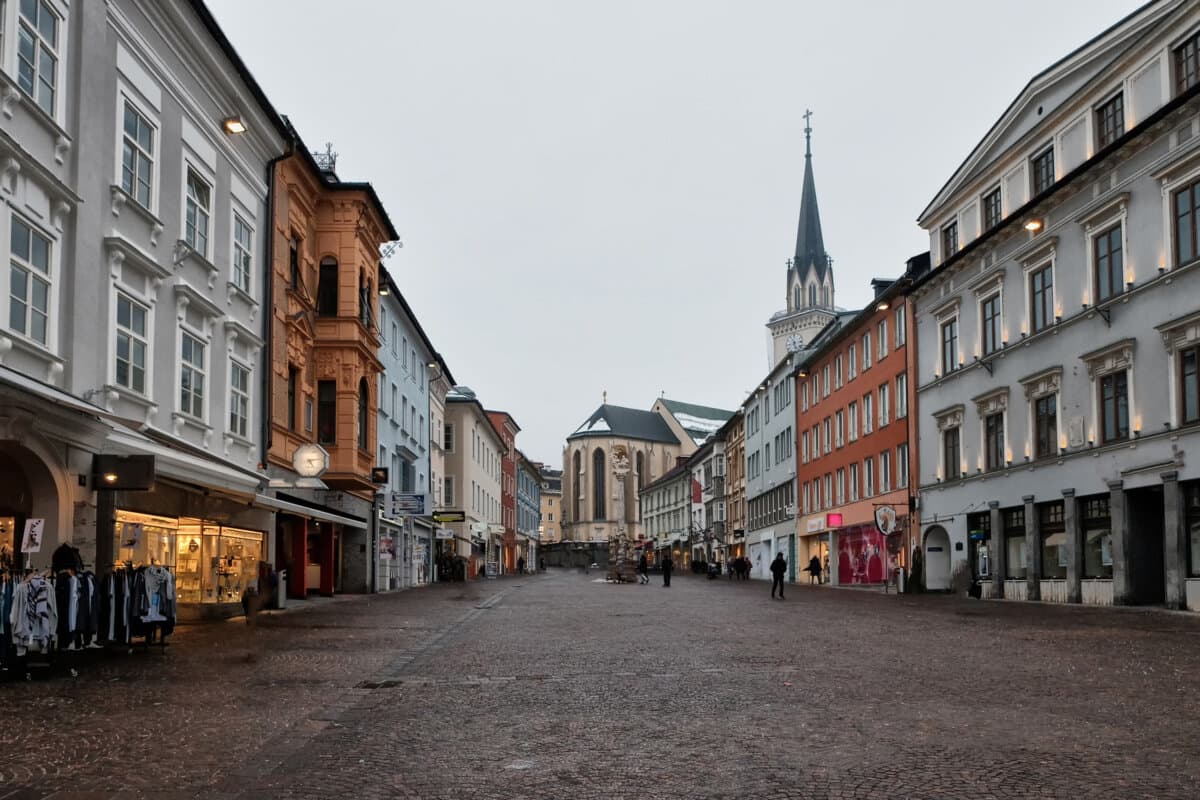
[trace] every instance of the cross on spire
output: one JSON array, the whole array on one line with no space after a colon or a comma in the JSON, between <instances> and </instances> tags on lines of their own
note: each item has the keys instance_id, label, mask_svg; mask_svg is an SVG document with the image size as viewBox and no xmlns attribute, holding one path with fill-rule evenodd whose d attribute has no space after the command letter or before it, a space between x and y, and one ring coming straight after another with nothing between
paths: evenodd
<instances>
[{"instance_id":1,"label":"cross on spire","mask_svg":"<svg viewBox=\"0 0 1200 800\"><path fill-rule=\"evenodd\" d=\"M807 108L803 116L806 122L805 132L806 140L806 158L811 157L811 124L812 111Z\"/></svg>"}]
</instances>

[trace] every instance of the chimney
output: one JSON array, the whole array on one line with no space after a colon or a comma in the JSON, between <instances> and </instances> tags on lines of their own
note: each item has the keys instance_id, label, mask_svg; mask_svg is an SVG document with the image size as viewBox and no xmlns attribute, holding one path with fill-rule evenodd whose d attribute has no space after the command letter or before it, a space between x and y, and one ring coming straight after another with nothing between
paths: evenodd
<instances>
[{"instance_id":1,"label":"chimney","mask_svg":"<svg viewBox=\"0 0 1200 800\"><path fill-rule=\"evenodd\" d=\"M681 456L676 456L676 467L684 466L689 462L689 457Z\"/></svg>"},{"instance_id":2,"label":"chimney","mask_svg":"<svg viewBox=\"0 0 1200 800\"><path fill-rule=\"evenodd\" d=\"M877 278L871 280L871 285L874 291L874 297L877 298L890 287L895 282L891 279L883 279Z\"/></svg>"}]
</instances>

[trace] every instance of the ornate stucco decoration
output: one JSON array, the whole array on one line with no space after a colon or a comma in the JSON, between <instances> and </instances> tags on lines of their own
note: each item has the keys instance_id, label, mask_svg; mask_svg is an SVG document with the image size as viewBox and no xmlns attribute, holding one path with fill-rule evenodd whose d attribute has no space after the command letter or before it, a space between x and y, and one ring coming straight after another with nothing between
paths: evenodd
<instances>
[{"instance_id":1,"label":"ornate stucco decoration","mask_svg":"<svg viewBox=\"0 0 1200 800\"><path fill-rule=\"evenodd\" d=\"M1020 380L1027 399L1033 399L1060 392L1062 377L1062 366L1056 366L1051 368L1035 373Z\"/></svg>"}]
</instances>

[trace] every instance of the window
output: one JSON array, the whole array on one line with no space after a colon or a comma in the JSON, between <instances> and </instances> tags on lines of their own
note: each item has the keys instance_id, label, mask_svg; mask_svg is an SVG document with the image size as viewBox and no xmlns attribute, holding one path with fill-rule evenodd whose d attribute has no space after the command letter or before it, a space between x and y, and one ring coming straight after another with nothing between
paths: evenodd
<instances>
[{"instance_id":1,"label":"window","mask_svg":"<svg viewBox=\"0 0 1200 800\"><path fill-rule=\"evenodd\" d=\"M58 44L58 29L59 19L45 0L21 0L19 14L17 60L17 84L22 91L31 97L42 110L53 117L55 113L55 100L57 88Z\"/></svg>"},{"instance_id":2,"label":"window","mask_svg":"<svg viewBox=\"0 0 1200 800\"><path fill-rule=\"evenodd\" d=\"M304 399L304 427L305 431L311 433L313 430L313 400L311 396L306 396Z\"/></svg>"},{"instance_id":3,"label":"window","mask_svg":"<svg viewBox=\"0 0 1200 800\"><path fill-rule=\"evenodd\" d=\"M831 423L831 418L826 417L823 422L823 451L827 454L831 452L832 448Z\"/></svg>"},{"instance_id":4,"label":"window","mask_svg":"<svg viewBox=\"0 0 1200 800\"><path fill-rule=\"evenodd\" d=\"M907 378L906 373L900 373L896 379L896 396L895 400L896 406L896 419L901 419L907 417L908 405Z\"/></svg>"},{"instance_id":5,"label":"window","mask_svg":"<svg viewBox=\"0 0 1200 800\"><path fill-rule=\"evenodd\" d=\"M451 506L456 503L455 494L455 480L453 476L445 476L443 479L443 503L447 506Z\"/></svg>"},{"instance_id":6,"label":"window","mask_svg":"<svg viewBox=\"0 0 1200 800\"><path fill-rule=\"evenodd\" d=\"M1124 370L1100 377L1101 433L1102 441L1107 442L1127 439L1129 435L1128 404L1128 372Z\"/></svg>"},{"instance_id":7,"label":"window","mask_svg":"<svg viewBox=\"0 0 1200 800\"><path fill-rule=\"evenodd\" d=\"M840 410L835 413L835 441L836 447L841 448L844 443L844 412Z\"/></svg>"},{"instance_id":8,"label":"window","mask_svg":"<svg viewBox=\"0 0 1200 800\"><path fill-rule=\"evenodd\" d=\"M1051 456L1057 453L1058 440L1057 421L1057 394L1051 394L1035 399L1034 404L1035 457L1039 458Z\"/></svg>"},{"instance_id":9,"label":"window","mask_svg":"<svg viewBox=\"0 0 1200 800\"><path fill-rule=\"evenodd\" d=\"M605 454L601 448L596 448L593 453L593 462L592 466L593 478L593 520L606 520L605 471Z\"/></svg>"},{"instance_id":10,"label":"window","mask_svg":"<svg viewBox=\"0 0 1200 800\"><path fill-rule=\"evenodd\" d=\"M1054 183L1055 177L1054 152L1053 145L1031 159L1033 194L1038 195L1047 189Z\"/></svg>"},{"instance_id":11,"label":"window","mask_svg":"<svg viewBox=\"0 0 1200 800\"><path fill-rule=\"evenodd\" d=\"M10 297L9 328L43 345L47 345L50 292L50 240L15 215L11 218Z\"/></svg>"},{"instance_id":12,"label":"window","mask_svg":"<svg viewBox=\"0 0 1200 800\"><path fill-rule=\"evenodd\" d=\"M857 401L848 404L847 410L848 412L848 425L849 423L848 437L849 441L856 441L858 438L858 406Z\"/></svg>"},{"instance_id":13,"label":"window","mask_svg":"<svg viewBox=\"0 0 1200 800\"><path fill-rule=\"evenodd\" d=\"M357 420L357 442L360 449L369 450L369 387L365 378L361 378L359 383L357 403L358 407Z\"/></svg>"},{"instance_id":14,"label":"window","mask_svg":"<svg viewBox=\"0 0 1200 800\"><path fill-rule=\"evenodd\" d=\"M896 488L900 489L908 487L908 443L897 445L896 452Z\"/></svg>"},{"instance_id":15,"label":"window","mask_svg":"<svg viewBox=\"0 0 1200 800\"><path fill-rule=\"evenodd\" d=\"M253 243L252 245L253 232L249 225L236 211L233 216L233 281L236 287L247 294L251 293L251 278Z\"/></svg>"},{"instance_id":16,"label":"window","mask_svg":"<svg viewBox=\"0 0 1200 800\"><path fill-rule=\"evenodd\" d=\"M863 497L868 498L874 496L875 492L874 483L874 471L875 467L873 458L866 458L863 462Z\"/></svg>"},{"instance_id":17,"label":"window","mask_svg":"<svg viewBox=\"0 0 1200 800\"><path fill-rule=\"evenodd\" d=\"M869 331L862 337L862 370L865 371L870 368L872 363L871 336Z\"/></svg>"},{"instance_id":18,"label":"window","mask_svg":"<svg viewBox=\"0 0 1200 800\"><path fill-rule=\"evenodd\" d=\"M983 355L989 355L1001 348L1001 298L999 292L983 300L980 305L981 323L982 328L981 333Z\"/></svg>"},{"instance_id":19,"label":"window","mask_svg":"<svg viewBox=\"0 0 1200 800\"><path fill-rule=\"evenodd\" d=\"M802 513L806 514L810 513L813 509L811 501L811 486L807 481L803 485L803 501Z\"/></svg>"},{"instance_id":20,"label":"window","mask_svg":"<svg viewBox=\"0 0 1200 800\"><path fill-rule=\"evenodd\" d=\"M1114 142L1124 134L1124 120L1123 95L1119 93L1095 110L1095 122L1097 138L1097 148L1101 149Z\"/></svg>"},{"instance_id":21,"label":"window","mask_svg":"<svg viewBox=\"0 0 1200 800\"><path fill-rule=\"evenodd\" d=\"M848 379L853 380L857 374L857 350L855 344L849 344L847 359L848 363Z\"/></svg>"},{"instance_id":22,"label":"window","mask_svg":"<svg viewBox=\"0 0 1200 800\"><path fill-rule=\"evenodd\" d=\"M121 183L122 189L144 208L150 209L152 204L153 167L155 151L155 129L143 115L127 99L124 103L123 124L123 146Z\"/></svg>"},{"instance_id":23,"label":"window","mask_svg":"<svg viewBox=\"0 0 1200 800\"><path fill-rule=\"evenodd\" d=\"M766 471L770 471L772 463L771 458L771 443L764 444L764 454L765 467Z\"/></svg>"},{"instance_id":24,"label":"window","mask_svg":"<svg viewBox=\"0 0 1200 800\"><path fill-rule=\"evenodd\" d=\"M291 289L299 289L301 285L301 274L299 254L299 242L295 236L290 239L289 258L289 284Z\"/></svg>"},{"instance_id":25,"label":"window","mask_svg":"<svg viewBox=\"0 0 1200 800\"><path fill-rule=\"evenodd\" d=\"M890 408L889 393L890 388L889 384L884 384L879 387L879 426L882 427L890 423L889 412Z\"/></svg>"},{"instance_id":26,"label":"window","mask_svg":"<svg viewBox=\"0 0 1200 800\"><path fill-rule=\"evenodd\" d=\"M317 316L335 317L338 315L339 273L338 263L333 258L323 258L319 266L317 301Z\"/></svg>"},{"instance_id":27,"label":"window","mask_svg":"<svg viewBox=\"0 0 1200 800\"><path fill-rule=\"evenodd\" d=\"M833 504L832 481L832 474L827 473L823 479L823 506L826 508L830 508Z\"/></svg>"},{"instance_id":28,"label":"window","mask_svg":"<svg viewBox=\"0 0 1200 800\"><path fill-rule=\"evenodd\" d=\"M287 425L289 431L296 431L296 411L297 389L299 370L294 366L289 363L287 377Z\"/></svg>"},{"instance_id":29,"label":"window","mask_svg":"<svg viewBox=\"0 0 1200 800\"><path fill-rule=\"evenodd\" d=\"M203 407L205 376L205 344L187 332L183 332L181 338L181 362L180 411L196 418L203 418Z\"/></svg>"},{"instance_id":30,"label":"window","mask_svg":"<svg viewBox=\"0 0 1200 800\"><path fill-rule=\"evenodd\" d=\"M877 357L881 360L887 356L888 351L887 322L885 318L878 323L877 338L877 346L878 348Z\"/></svg>"},{"instance_id":31,"label":"window","mask_svg":"<svg viewBox=\"0 0 1200 800\"><path fill-rule=\"evenodd\" d=\"M958 249L958 227L956 221L943 226L941 231L942 247L942 260L944 261L956 253Z\"/></svg>"},{"instance_id":32,"label":"window","mask_svg":"<svg viewBox=\"0 0 1200 800\"><path fill-rule=\"evenodd\" d=\"M809 459L809 431L803 431L801 435L802 455L802 463L808 463Z\"/></svg>"},{"instance_id":33,"label":"window","mask_svg":"<svg viewBox=\"0 0 1200 800\"><path fill-rule=\"evenodd\" d=\"M1002 411L987 416L984 421L984 427L986 470L1000 470L1005 464L1004 425L1004 416Z\"/></svg>"},{"instance_id":34,"label":"window","mask_svg":"<svg viewBox=\"0 0 1200 800\"><path fill-rule=\"evenodd\" d=\"M230 395L230 409L229 428L230 432L243 438L247 437L248 427L250 382L250 372L248 368L235 362L231 362Z\"/></svg>"},{"instance_id":35,"label":"window","mask_svg":"<svg viewBox=\"0 0 1200 800\"><path fill-rule=\"evenodd\" d=\"M202 257L208 258L209 224L211 213L211 187L190 165L187 170L186 190L185 239L186 244Z\"/></svg>"},{"instance_id":36,"label":"window","mask_svg":"<svg viewBox=\"0 0 1200 800\"><path fill-rule=\"evenodd\" d=\"M1182 424L1200 422L1200 346L1194 346L1180 352L1181 400Z\"/></svg>"},{"instance_id":37,"label":"window","mask_svg":"<svg viewBox=\"0 0 1200 800\"><path fill-rule=\"evenodd\" d=\"M125 294L118 292L117 299L117 328L115 378L117 384L140 394L145 394L145 383L147 360L147 323L148 309Z\"/></svg>"},{"instance_id":38,"label":"window","mask_svg":"<svg viewBox=\"0 0 1200 800\"><path fill-rule=\"evenodd\" d=\"M1101 303L1124 292L1124 273L1122 249L1122 225L1118 224L1096 236L1093 240L1093 252L1095 267L1096 303Z\"/></svg>"},{"instance_id":39,"label":"window","mask_svg":"<svg viewBox=\"0 0 1200 800\"><path fill-rule=\"evenodd\" d=\"M879 454L879 465L880 469L879 484L880 493L886 493L891 491L891 451L885 451Z\"/></svg>"},{"instance_id":40,"label":"window","mask_svg":"<svg viewBox=\"0 0 1200 800\"><path fill-rule=\"evenodd\" d=\"M856 463L851 463L848 468L849 486L849 495L851 503L859 500L859 465Z\"/></svg>"},{"instance_id":41,"label":"window","mask_svg":"<svg viewBox=\"0 0 1200 800\"><path fill-rule=\"evenodd\" d=\"M1032 272L1029 277L1030 297L1030 319L1031 333L1037 333L1047 328L1055 320L1055 313L1052 264L1048 264Z\"/></svg>"},{"instance_id":42,"label":"window","mask_svg":"<svg viewBox=\"0 0 1200 800\"><path fill-rule=\"evenodd\" d=\"M894 317L895 335L895 347L898 348L905 345L907 340L906 321L906 306L902 305L895 309Z\"/></svg>"},{"instance_id":43,"label":"window","mask_svg":"<svg viewBox=\"0 0 1200 800\"><path fill-rule=\"evenodd\" d=\"M839 468L836 473L835 484L835 501L837 505L841 505L845 503L845 472L844 468Z\"/></svg>"},{"instance_id":44,"label":"window","mask_svg":"<svg viewBox=\"0 0 1200 800\"><path fill-rule=\"evenodd\" d=\"M1089 498L1082 498L1078 501L1084 540L1083 578L1112 578L1112 568L1110 498L1106 494ZM1196 527L1192 524L1192 541L1196 540Z\"/></svg>"},{"instance_id":45,"label":"window","mask_svg":"<svg viewBox=\"0 0 1200 800\"><path fill-rule=\"evenodd\" d=\"M1181 94L1200 82L1200 31L1189 38L1174 51L1175 77L1176 93Z\"/></svg>"},{"instance_id":46,"label":"window","mask_svg":"<svg viewBox=\"0 0 1200 800\"><path fill-rule=\"evenodd\" d=\"M829 365L827 363L823 368L822 373L823 393L823 397L829 397L831 392L830 369Z\"/></svg>"},{"instance_id":47,"label":"window","mask_svg":"<svg viewBox=\"0 0 1200 800\"><path fill-rule=\"evenodd\" d=\"M317 441L322 444L332 444L336 442L336 381L318 381L317 392Z\"/></svg>"},{"instance_id":48,"label":"window","mask_svg":"<svg viewBox=\"0 0 1200 800\"><path fill-rule=\"evenodd\" d=\"M945 430L942 435L943 455L943 463L946 480L955 480L962 477L960 439L960 430L957 426Z\"/></svg>"},{"instance_id":49,"label":"window","mask_svg":"<svg viewBox=\"0 0 1200 800\"><path fill-rule=\"evenodd\" d=\"M840 389L844 384L843 361L843 357L840 353L835 360L835 382L836 388Z\"/></svg>"},{"instance_id":50,"label":"window","mask_svg":"<svg viewBox=\"0 0 1200 800\"><path fill-rule=\"evenodd\" d=\"M986 231L999 224L1002 218L1001 188L998 186L983 196L982 201L983 225L983 230Z\"/></svg>"},{"instance_id":51,"label":"window","mask_svg":"<svg viewBox=\"0 0 1200 800\"><path fill-rule=\"evenodd\" d=\"M954 370L958 363L958 322L957 317L941 324L941 358L942 374L948 374Z\"/></svg>"},{"instance_id":52,"label":"window","mask_svg":"<svg viewBox=\"0 0 1200 800\"><path fill-rule=\"evenodd\" d=\"M1067 574L1068 558L1068 547L1064 516L1064 505L1062 500L1038 506L1039 530L1041 541L1041 579L1065 579Z\"/></svg>"},{"instance_id":53,"label":"window","mask_svg":"<svg viewBox=\"0 0 1200 800\"><path fill-rule=\"evenodd\" d=\"M1004 535L1006 551L1006 579L1013 580L1022 580L1026 578L1027 566L1025 516L1023 507L1002 511L1002 519L1004 526Z\"/></svg>"},{"instance_id":54,"label":"window","mask_svg":"<svg viewBox=\"0 0 1200 800\"><path fill-rule=\"evenodd\" d=\"M874 421L873 398L872 394L863 395L862 402L862 432L865 436L873 431Z\"/></svg>"}]
</instances>

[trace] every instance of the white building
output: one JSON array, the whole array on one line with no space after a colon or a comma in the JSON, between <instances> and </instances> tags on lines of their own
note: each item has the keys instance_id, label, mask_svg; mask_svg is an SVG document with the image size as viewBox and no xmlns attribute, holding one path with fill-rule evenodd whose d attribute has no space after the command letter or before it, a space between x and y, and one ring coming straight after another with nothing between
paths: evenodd
<instances>
[{"instance_id":1,"label":"white building","mask_svg":"<svg viewBox=\"0 0 1200 800\"><path fill-rule=\"evenodd\" d=\"M955 570L974 572L989 596L1069 602L1200 606L1200 465L1186 458L1200 443L1200 134L1200 5L1179 0L1148 4L1034 77L923 212L919 223L929 232L935 268L913 290L918 347L919 481L926 585L932 589L949 588Z\"/></svg>"}]
</instances>

